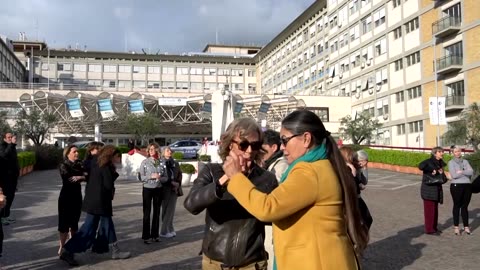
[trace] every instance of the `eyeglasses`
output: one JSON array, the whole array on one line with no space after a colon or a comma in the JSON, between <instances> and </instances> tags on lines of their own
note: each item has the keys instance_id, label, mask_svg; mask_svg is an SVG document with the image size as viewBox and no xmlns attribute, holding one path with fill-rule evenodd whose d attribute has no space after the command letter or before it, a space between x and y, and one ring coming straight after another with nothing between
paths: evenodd
<instances>
[{"instance_id":1,"label":"eyeglasses","mask_svg":"<svg viewBox=\"0 0 480 270\"><path fill-rule=\"evenodd\" d=\"M250 145L252 151L257 151L261 149L263 144L264 143L260 141L250 142L247 140L243 140L239 142L235 140L232 140L232 142L238 145L240 150L242 151L246 151Z\"/></svg>"},{"instance_id":2,"label":"eyeglasses","mask_svg":"<svg viewBox=\"0 0 480 270\"><path fill-rule=\"evenodd\" d=\"M291 136L287 137L281 137L280 139L282 144L286 147L286 146L290 140L294 138L295 137L302 135L304 133L299 133L301 134L295 134Z\"/></svg>"}]
</instances>

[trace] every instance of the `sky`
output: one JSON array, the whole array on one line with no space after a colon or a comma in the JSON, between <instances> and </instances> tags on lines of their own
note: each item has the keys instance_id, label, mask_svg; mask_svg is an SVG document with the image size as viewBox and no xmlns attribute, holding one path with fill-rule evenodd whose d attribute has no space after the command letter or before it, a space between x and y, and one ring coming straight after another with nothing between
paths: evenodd
<instances>
[{"instance_id":1,"label":"sky","mask_svg":"<svg viewBox=\"0 0 480 270\"><path fill-rule=\"evenodd\" d=\"M17 40L20 32L25 32L28 40L38 40L47 42L50 48L65 48L69 46L92 51L135 51L139 52L143 49L148 53L185 53L202 51L206 44L214 44L218 35L218 44L227 44L264 46L316 0L115 0L0 0L0 35Z\"/></svg>"}]
</instances>

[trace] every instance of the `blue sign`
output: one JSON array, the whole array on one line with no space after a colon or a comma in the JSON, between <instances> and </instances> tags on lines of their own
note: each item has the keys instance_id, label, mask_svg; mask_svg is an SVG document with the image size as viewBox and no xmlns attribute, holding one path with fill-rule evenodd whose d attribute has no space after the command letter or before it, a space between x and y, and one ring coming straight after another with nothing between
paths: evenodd
<instances>
[{"instance_id":1,"label":"blue sign","mask_svg":"<svg viewBox=\"0 0 480 270\"><path fill-rule=\"evenodd\" d=\"M259 108L259 112L263 113L267 113L271 105L272 104L262 102Z\"/></svg>"},{"instance_id":2,"label":"blue sign","mask_svg":"<svg viewBox=\"0 0 480 270\"><path fill-rule=\"evenodd\" d=\"M130 112L133 113L144 113L144 107L143 100L129 100L128 103Z\"/></svg>"},{"instance_id":3,"label":"blue sign","mask_svg":"<svg viewBox=\"0 0 480 270\"><path fill-rule=\"evenodd\" d=\"M111 99L100 99L102 100L98 100L98 102L99 110L103 118L107 118L111 117L115 115L113 110L112 103Z\"/></svg>"},{"instance_id":4,"label":"blue sign","mask_svg":"<svg viewBox=\"0 0 480 270\"><path fill-rule=\"evenodd\" d=\"M242 103L236 102L235 105L234 109L234 113L240 113L242 111L244 104Z\"/></svg>"},{"instance_id":5,"label":"blue sign","mask_svg":"<svg viewBox=\"0 0 480 270\"><path fill-rule=\"evenodd\" d=\"M212 112L212 106L211 102L205 102L201 110L201 111L206 112L212 113L210 112Z\"/></svg>"},{"instance_id":6,"label":"blue sign","mask_svg":"<svg viewBox=\"0 0 480 270\"><path fill-rule=\"evenodd\" d=\"M81 106L80 99L78 98L71 98L73 99L69 99L66 101L67 107L72 117L80 117L84 116L82 109L81 111Z\"/></svg>"}]
</instances>

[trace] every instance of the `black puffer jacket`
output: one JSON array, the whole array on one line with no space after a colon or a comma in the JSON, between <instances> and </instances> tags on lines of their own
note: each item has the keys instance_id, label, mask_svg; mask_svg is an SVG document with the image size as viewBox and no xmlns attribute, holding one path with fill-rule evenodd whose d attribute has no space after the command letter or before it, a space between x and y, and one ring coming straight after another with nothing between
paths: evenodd
<instances>
[{"instance_id":1,"label":"black puffer jacket","mask_svg":"<svg viewBox=\"0 0 480 270\"><path fill-rule=\"evenodd\" d=\"M202 246L202 253L211 259L224 263L224 267L241 267L256 262L267 259L268 257L264 247L265 230L264 229L265 224L261 222L246 211L227 190L219 185L218 181L224 174L223 170L220 164L207 164L200 172L190 192L186 198L184 204L185 208L190 212L197 215L207 208L205 233ZM255 164L248 178L259 190L268 193L278 186L276 178L273 174L263 169Z\"/></svg>"},{"instance_id":2,"label":"black puffer jacket","mask_svg":"<svg viewBox=\"0 0 480 270\"><path fill-rule=\"evenodd\" d=\"M426 185L425 182L426 179L424 175L427 174L431 174L435 170L439 174L438 170L443 170L446 164L442 159L438 160L432 157L423 161L419 164L419 168L423 173L421 188L421 198L424 200L429 200L439 202L441 205L443 202L443 190L441 184L437 185Z\"/></svg>"}]
</instances>

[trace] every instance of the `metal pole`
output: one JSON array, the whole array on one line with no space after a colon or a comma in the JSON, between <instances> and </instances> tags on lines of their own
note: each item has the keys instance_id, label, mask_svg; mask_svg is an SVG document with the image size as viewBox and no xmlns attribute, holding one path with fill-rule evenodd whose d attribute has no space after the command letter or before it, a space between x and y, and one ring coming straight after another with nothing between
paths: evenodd
<instances>
[{"instance_id":1,"label":"metal pole","mask_svg":"<svg viewBox=\"0 0 480 270\"><path fill-rule=\"evenodd\" d=\"M436 100L437 120L437 131L436 142L436 146L439 146L440 144L440 121L439 117L440 115L439 110L438 97L438 86L437 71L436 44L436 39L437 38L433 37L434 60L434 70L435 90Z\"/></svg>"},{"instance_id":2,"label":"metal pole","mask_svg":"<svg viewBox=\"0 0 480 270\"><path fill-rule=\"evenodd\" d=\"M50 88L49 90L50 80L50 50L47 46L47 58L48 72L47 85L47 89L49 92Z\"/></svg>"}]
</instances>

